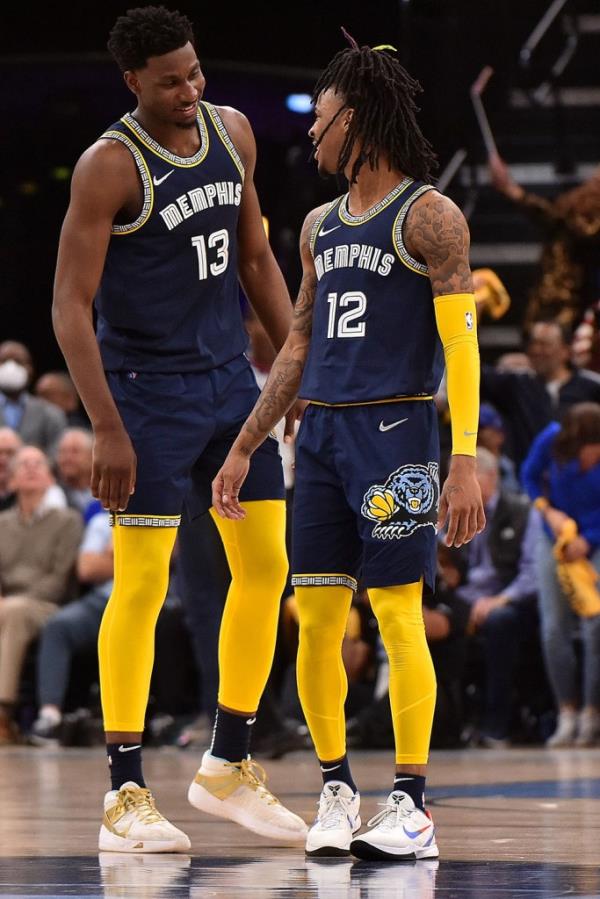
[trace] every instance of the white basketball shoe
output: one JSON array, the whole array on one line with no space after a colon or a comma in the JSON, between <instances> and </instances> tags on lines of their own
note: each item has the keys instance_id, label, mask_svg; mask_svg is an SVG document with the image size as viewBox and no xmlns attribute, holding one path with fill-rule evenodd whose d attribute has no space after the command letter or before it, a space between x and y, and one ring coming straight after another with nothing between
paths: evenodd
<instances>
[{"instance_id":1,"label":"white basketball shoe","mask_svg":"<svg viewBox=\"0 0 600 899\"><path fill-rule=\"evenodd\" d=\"M317 818L309 830L306 842L306 855L310 857L336 857L349 855L353 834L360 829L361 821L359 814L360 804L360 795L358 790L355 794L348 785L341 781L327 781L324 786L319 801Z\"/></svg>"},{"instance_id":2,"label":"white basketball shoe","mask_svg":"<svg viewBox=\"0 0 600 899\"><path fill-rule=\"evenodd\" d=\"M380 812L368 821L369 830L355 838L351 845L351 853L359 858L369 860L392 860L397 861L430 858L437 858L439 854L435 838L435 828L429 814L417 808L409 794L396 789L389 795Z\"/></svg>"},{"instance_id":3,"label":"white basketball shoe","mask_svg":"<svg viewBox=\"0 0 600 899\"><path fill-rule=\"evenodd\" d=\"M188 800L196 808L209 814L231 820L264 837L293 843L304 842L307 832L307 825L300 817L283 806L280 802L265 786L266 774L262 766L252 760L243 760L239 763L233 763L214 757L207 750L203 757L201 766L188 790Z\"/></svg>"},{"instance_id":4,"label":"white basketball shoe","mask_svg":"<svg viewBox=\"0 0 600 899\"><path fill-rule=\"evenodd\" d=\"M154 798L148 789L139 787L134 781L128 781L118 790L111 790L106 794L104 802L104 816L99 836L99 851L127 852L132 853L171 852L187 852L191 846L189 838L160 814L156 808Z\"/></svg>"}]
</instances>

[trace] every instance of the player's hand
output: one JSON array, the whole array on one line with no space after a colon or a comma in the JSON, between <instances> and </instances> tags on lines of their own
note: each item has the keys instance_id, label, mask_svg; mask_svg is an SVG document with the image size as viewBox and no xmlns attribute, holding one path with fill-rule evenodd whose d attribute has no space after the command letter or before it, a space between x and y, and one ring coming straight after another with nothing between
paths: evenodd
<instances>
[{"instance_id":1,"label":"player's hand","mask_svg":"<svg viewBox=\"0 0 600 899\"><path fill-rule=\"evenodd\" d=\"M296 435L296 422L300 421L308 404L309 401L297 399L285 415L284 443L293 443Z\"/></svg>"},{"instance_id":2,"label":"player's hand","mask_svg":"<svg viewBox=\"0 0 600 899\"><path fill-rule=\"evenodd\" d=\"M212 482L212 503L217 512L221 517L236 520L244 519L246 513L239 502L239 493L248 473L250 462L250 457L232 448L227 456L223 465Z\"/></svg>"},{"instance_id":3,"label":"player's hand","mask_svg":"<svg viewBox=\"0 0 600 899\"><path fill-rule=\"evenodd\" d=\"M135 488L137 459L131 442L124 428L121 426L108 429L96 429L94 435L91 489L93 496L99 500L104 508L113 512L124 511Z\"/></svg>"},{"instance_id":4,"label":"player's hand","mask_svg":"<svg viewBox=\"0 0 600 899\"><path fill-rule=\"evenodd\" d=\"M444 541L446 545L458 547L470 541L475 535L483 530L486 522L479 483L476 476L474 457L455 454L451 459L450 470L441 494L437 527L439 531L447 524L447 532Z\"/></svg>"}]
</instances>

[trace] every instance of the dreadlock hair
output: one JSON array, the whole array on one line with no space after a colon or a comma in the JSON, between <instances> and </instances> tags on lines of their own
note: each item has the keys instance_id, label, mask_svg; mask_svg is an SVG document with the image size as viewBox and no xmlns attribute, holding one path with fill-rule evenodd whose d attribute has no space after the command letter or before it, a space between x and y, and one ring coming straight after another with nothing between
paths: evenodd
<instances>
[{"instance_id":1,"label":"dreadlock hair","mask_svg":"<svg viewBox=\"0 0 600 899\"><path fill-rule=\"evenodd\" d=\"M343 98L346 107L352 108L354 112L338 161L338 173L342 174L348 163L356 140L360 138L362 149L352 168L350 183L355 182L360 169L366 161L374 170L382 154L388 158L390 168L396 168L412 178L428 182L432 180L437 164L436 157L430 144L423 135L416 120L417 107L414 98L422 89L419 83L410 76L394 56L382 49L375 50L367 46L360 46L344 31L351 43L350 47L338 52L320 76L313 91L312 102L316 103L321 92L331 88Z\"/></svg>"},{"instance_id":2,"label":"dreadlock hair","mask_svg":"<svg viewBox=\"0 0 600 899\"><path fill-rule=\"evenodd\" d=\"M117 19L110 33L107 45L109 51L123 72L144 68L149 58L155 56L160 56L182 47L187 43L194 41L192 25L188 18L175 10L169 10L162 6L147 6L129 10Z\"/></svg>"}]
</instances>

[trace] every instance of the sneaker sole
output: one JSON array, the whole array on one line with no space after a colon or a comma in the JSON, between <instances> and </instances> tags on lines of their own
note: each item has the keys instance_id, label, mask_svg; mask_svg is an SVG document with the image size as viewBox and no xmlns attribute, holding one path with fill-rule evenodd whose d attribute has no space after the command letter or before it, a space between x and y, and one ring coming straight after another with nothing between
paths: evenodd
<instances>
[{"instance_id":1,"label":"sneaker sole","mask_svg":"<svg viewBox=\"0 0 600 899\"><path fill-rule=\"evenodd\" d=\"M248 814L245 810L225 805L223 800L218 799L193 780L188 791L188 800L193 807L208 814L232 821L261 836L271 839L295 843L303 843L306 839L308 828L302 831L287 831L275 826L271 826L259 821L254 817Z\"/></svg>"},{"instance_id":2,"label":"sneaker sole","mask_svg":"<svg viewBox=\"0 0 600 899\"><path fill-rule=\"evenodd\" d=\"M379 847L364 840L357 839L352 841L350 848L350 853L360 859L371 861L384 860L388 860L400 862L411 861L416 861L417 857L416 852L400 853L395 853L386 848Z\"/></svg>"},{"instance_id":3,"label":"sneaker sole","mask_svg":"<svg viewBox=\"0 0 600 899\"><path fill-rule=\"evenodd\" d=\"M137 840L124 838L110 832L103 824L100 830L98 846L99 851L130 853L153 853L186 852L191 848L191 843L186 836L185 841L180 838L171 840Z\"/></svg>"}]
</instances>

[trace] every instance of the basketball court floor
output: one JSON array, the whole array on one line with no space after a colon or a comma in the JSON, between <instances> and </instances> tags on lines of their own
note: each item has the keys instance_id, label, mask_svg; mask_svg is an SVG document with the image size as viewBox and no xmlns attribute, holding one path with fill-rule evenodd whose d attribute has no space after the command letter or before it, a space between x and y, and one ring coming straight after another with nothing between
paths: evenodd
<instances>
[{"instance_id":1,"label":"basketball court floor","mask_svg":"<svg viewBox=\"0 0 600 899\"><path fill-rule=\"evenodd\" d=\"M105 757L101 749L41 749L16 747L0 750L0 897L100 897L104 899L142 899L220 897L258 899L435 899L550 899L556 897L600 897L600 750L474 750L432 753L428 798L437 828L441 860L394 864L367 863L349 859L323 861L305 859L302 847L278 846L227 822L199 814L186 801L186 791L201 754L172 749L145 751L145 771L163 813L189 834L193 845L189 855L126 855L96 852L96 842L106 781ZM272 791L309 822L314 817L320 781L311 752L297 752L279 761L265 762ZM392 769L390 752L352 752L353 774L361 789L363 821L375 813L388 790Z\"/></svg>"}]
</instances>

